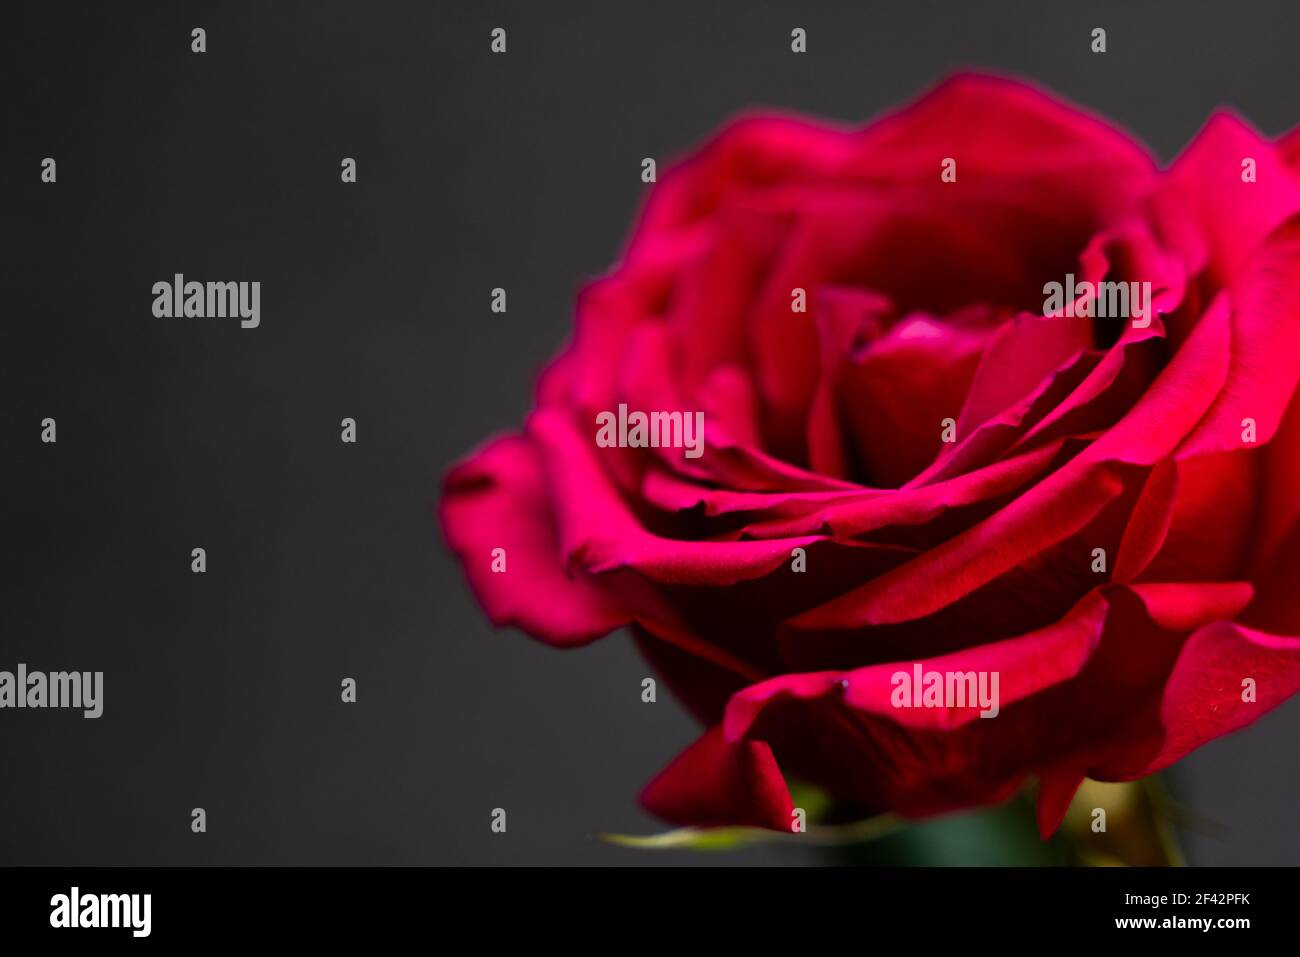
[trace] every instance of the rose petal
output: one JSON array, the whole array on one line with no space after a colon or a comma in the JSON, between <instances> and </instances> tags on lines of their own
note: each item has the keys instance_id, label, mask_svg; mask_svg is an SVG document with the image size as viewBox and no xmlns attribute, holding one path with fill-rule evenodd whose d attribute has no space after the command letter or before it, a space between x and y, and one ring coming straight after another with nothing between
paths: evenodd
<instances>
[{"instance_id":1,"label":"rose petal","mask_svg":"<svg viewBox=\"0 0 1300 957\"><path fill-rule=\"evenodd\" d=\"M744 825L786 830L791 828L793 805L788 790L768 744L761 742L747 742L737 745L725 741L720 728L714 727L672 761L642 792L641 801L648 810L667 821L684 826Z\"/></svg>"},{"instance_id":2,"label":"rose petal","mask_svg":"<svg viewBox=\"0 0 1300 957\"><path fill-rule=\"evenodd\" d=\"M567 573L551 517L542 469L528 440L515 435L495 440L448 473L440 506L441 520L449 545L460 559L473 592L495 626L512 625L549 644L568 646L586 644L629 622L629 615L616 597L579 570ZM492 572L493 551L504 548L505 573Z\"/></svg>"}]
</instances>

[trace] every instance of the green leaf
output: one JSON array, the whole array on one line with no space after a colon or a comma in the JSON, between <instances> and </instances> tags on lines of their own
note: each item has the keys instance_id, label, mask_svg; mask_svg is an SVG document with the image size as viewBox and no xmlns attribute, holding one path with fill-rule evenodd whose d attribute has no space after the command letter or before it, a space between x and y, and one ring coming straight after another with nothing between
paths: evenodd
<instances>
[{"instance_id":1,"label":"green leaf","mask_svg":"<svg viewBox=\"0 0 1300 957\"><path fill-rule=\"evenodd\" d=\"M891 833L903 825L901 819L893 815L882 815L846 824L828 825L810 825L805 833L795 833L752 827L683 828L652 835L598 834L598 839L617 846L646 850L690 850L704 852L731 851L764 844L783 843L810 843L817 846L836 846L873 840Z\"/></svg>"}]
</instances>

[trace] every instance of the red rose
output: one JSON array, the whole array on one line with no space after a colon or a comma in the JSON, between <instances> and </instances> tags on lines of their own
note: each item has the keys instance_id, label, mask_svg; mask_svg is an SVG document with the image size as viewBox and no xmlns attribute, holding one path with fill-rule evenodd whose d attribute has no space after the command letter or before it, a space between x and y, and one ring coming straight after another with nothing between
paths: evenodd
<instances>
[{"instance_id":1,"label":"red rose","mask_svg":"<svg viewBox=\"0 0 1300 957\"><path fill-rule=\"evenodd\" d=\"M1083 776L1120 781L1146 775L1262 715L1300 687L1300 400L1300 137L1270 144L1230 115L1216 115L1167 172L1125 135L1016 81L961 76L898 113L854 131L766 116L735 122L654 186L620 265L580 294L573 341L545 371L525 430L492 442L450 472L440 512L447 537L488 615L557 646L577 646L629 625L648 660L709 729L646 788L645 805L673 823L791 826L787 775L816 783L862 810L926 814L1004 799L1035 775L1043 833L1055 829ZM657 448L636 433L635 412L704 414L700 455L660 417Z\"/></svg>"}]
</instances>

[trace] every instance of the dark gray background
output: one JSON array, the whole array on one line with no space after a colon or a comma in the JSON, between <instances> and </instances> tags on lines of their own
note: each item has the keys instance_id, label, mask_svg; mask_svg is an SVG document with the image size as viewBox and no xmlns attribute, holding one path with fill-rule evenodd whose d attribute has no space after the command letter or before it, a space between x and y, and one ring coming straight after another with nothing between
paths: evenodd
<instances>
[{"instance_id":1,"label":"dark gray background","mask_svg":"<svg viewBox=\"0 0 1300 957\"><path fill-rule=\"evenodd\" d=\"M574 290L615 258L640 197L639 159L681 152L739 109L768 104L841 120L866 120L964 65L1026 75L1114 119L1170 159L1218 104L1232 104L1270 135L1300 121L1300 6L1276 2L960 3L463 3L48 4L1 29L4 340L0 356L4 491L0 666L105 671L105 716L93 722L66 712L0 712L0 864L265 863L616 863L808 861L801 849L764 849L729 857L643 854L593 843L592 831L658 829L633 803L637 789L697 732L675 703L641 704L643 669L624 635L566 654L489 627L444 548L432 516L442 472L489 433L516 426L530 404L532 376L568 334ZM1205 748L1178 768L1178 797L1227 829L1222 839L1188 838L1195 863L1293 863L1300 841L1291 798L1300 779L1295 701L1243 733ZM263 282L263 325L153 319L151 284L180 270L193 278ZM39 444L39 420L58 418L58 446ZM489 30L508 28L509 53L489 55ZM38 183L41 157L58 159L57 186ZM358 158L359 184L339 183L341 157ZM359 703L339 704L339 680L358 678ZM339 443L342 416L358 419L359 444ZM509 834L492 836L487 814L508 808ZM509 313L489 312L491 287L509 289ZM1091 27L1108 29L1109 53L1089 53ZM190 548L208 549L209 573L190 574ZM789 53L791 27L807 28L809 53ZM191 27L207 28L208 53L189 53ZM208 809L209 833L189 832L193 806Z\"/></svg>"}]
</instances>

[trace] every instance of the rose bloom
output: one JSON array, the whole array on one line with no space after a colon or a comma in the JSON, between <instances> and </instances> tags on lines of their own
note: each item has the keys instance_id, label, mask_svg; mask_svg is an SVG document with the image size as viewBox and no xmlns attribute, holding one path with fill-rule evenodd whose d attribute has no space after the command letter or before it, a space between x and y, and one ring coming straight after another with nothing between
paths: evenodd
<instances>
[{"instance_id":1,"label":"rose bloom","mask_svg":"<svg viewBox=\"0 0 1300 957\"><path fill-rule=\"evenodd\" d=\"M626 626L649 663L706 728L642 793L643 804L670 823L791 828L790 778L815 783L856 812L925 815L1003 800L1036 779L1040 830L1054 831L1084 776L1115 782L1147 775L1265 714L1300 687L1300 170L1300 135L1269 143L1232 115L1216 114L1165 172L1125 133L1016 81L960 75L895 114L854 130L769 115L735 121L654 184L619 265L579 294L572 341L542 373L524 430L493 440L450 471L440 509L444 531L488 617L558 647L577 647ZM611 447L596 442L598 415L626 409L705 414L703 455L672 447ZM1151 320L1044 316L1045 289L1070 275L1081 282L1151 283ZM932 671L999 675L999 714L981 720L979 706L897 707L894 674Z\"/></svg>"}]
</instances>

